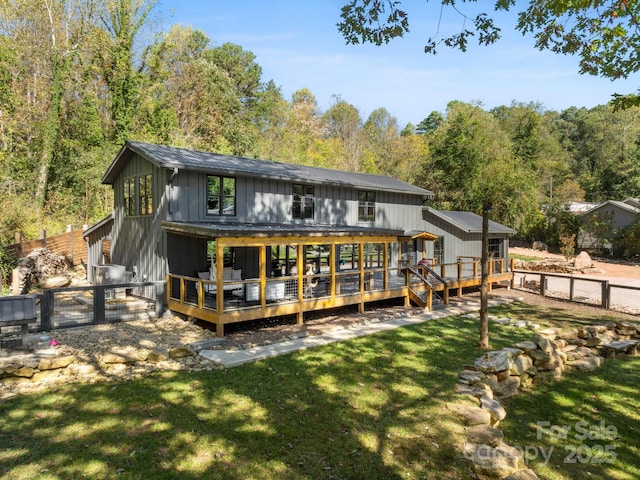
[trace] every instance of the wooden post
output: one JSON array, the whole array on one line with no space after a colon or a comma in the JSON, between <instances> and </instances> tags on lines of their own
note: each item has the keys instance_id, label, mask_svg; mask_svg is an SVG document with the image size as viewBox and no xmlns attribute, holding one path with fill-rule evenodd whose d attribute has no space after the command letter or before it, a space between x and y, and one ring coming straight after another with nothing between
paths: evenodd
<instances>
[{"instance_id":1,"label":"wooden post","mask_svg":"<svg viewBox=\"0 0 640 480\"><path fill-rule=\"evenodd\" d=\"M70 256L71 264L73 267L74 263L74 242L75 238L73 227L72 225L67 225L67 232L69 233L70 237Z\"/></svg>"},{"instance_id":2,"label":"wooden post","mask_svg":"<svg viewBox=\"0 0 640 480\"><path fill-rule=\"evenodd\" d=\"M601 285L602 289L601 304L602 308L607 309L611 308L610 307L610 286L609 281L603 281Z\"/></svg>"},{"instance_id":3,"label":"wooden post","mask_svg":"<svg viewBox=\"0 0 640 480\"><path fill-rule=\"evenodd\" d=\"M262 309L266 308L266 278L267 264L266 245L260 245L259 250L259 271L260 285L259 289L260 293L260 299Z\"/></svg>"},{"instance_id":4,"label":"wooden post","mask_svg":"<svg viewBox=\"0 0 640 480\"><path fill-rule=\"evenodd\" d=\"M218 315L222 315L224 308L224 245L220 242L220 238L216 238L216 310ZM222 326L219 324L217 325L222 328L216 328L216 332L217 336L223 336Z\"/></svg>"},{"instance_id":5,"label":"wooden post","mask_svg":"<svg viewBox=\"0 0 640 480\"><path fill-rule=\"evenodd\" d=\"M23 237L21 232L16 232L15 235L15 239L14 243L15 243L17 247L16 250L16 256L18 259L23 257L23 250L22 241Z\"/></svg>"},{"instance_id":6,"label":"wooden post","mask_svg":"<svg viewBox=\"0 0 640 480\"><path fill-rule=\"evenodd\" d=\"M574 277L570 277L569 296L569 301L573 301L574 299L575 280Z\"/></svg>"},{"instance_id":7,"label":"wooden post","mask_svg":"<svg viewBox=\"0 0 640 480\"><path fill-rule=\"evenodd\" d=\"M386 292L389 287L388 279L389 273L389 245L386 241L383 244L383 265L384 269L383 276L383 287Z\"/></svg>"},{"instance_id":8,"label":"wooden post","mask_svg":"<svg viewBox=\"0 0 640 480\"><path fill-rule=\"evenodd\" d=\"M304 297L304 280L303 276L305 272L304 257L303 252L304 248L304 244L297 244L296 249L296 270L297 280L296 278L297 286L297 298L299 307L299 311L297 319L297 324L302 324L304 319L303 309Z\"/></svg>"},{"instance_id":9,"label":"wooden post","mask_svg":"<svg viewBox=\"0 0 640 480\"><path fill-rule=\"evenodd\" d=\"M365 263L363 258L364 252L364 245L361 241L359 244L358 242L359 272L359 281L360 301L358 305L358 309L359 313L364 313L365 310L364 305L363 297L364 293L364 288L365 274L364 269Z\"/></svg>"},{"instance_id":10,"label":"wooden post","mask_svg":"<svg viewBox=\"0 0 640 480\"><path fill-rule=\"evenodd\" d=\"M337 276L336 278L337 267L339 263L340 259L338 253L340 248L338 244L331 244L330 263L330 295L333 303L335 302L335 298L337 293L339 293L336 282Z\"/></svg>"}]
</instances>

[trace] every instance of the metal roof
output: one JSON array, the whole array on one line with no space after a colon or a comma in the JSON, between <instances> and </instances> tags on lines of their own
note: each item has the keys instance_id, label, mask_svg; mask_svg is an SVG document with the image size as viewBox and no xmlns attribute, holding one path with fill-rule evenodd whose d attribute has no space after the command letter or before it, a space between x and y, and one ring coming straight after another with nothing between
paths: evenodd
<instances>
[{"instance_id":1,"label":"metal roof","mask_svg":"<svg viewBox=\"0 0 640 480\"><path fill-rule=\"evenodd\" d=\"M127 141L101 180L105 184L113 184L117 175L134 152L161 168L192 170L205 173L246 176L304 182L315 184L325 184L366 189L404 193L431 197L432 192L400 180L385 176L350 172L235 156L198 151L147 143Z\"/></svg>"},{"instance_id":2,"label":"metal roof","mask_svg":"<svg viewBox=\"0 0 640 480\"><path fill-rule=\"evenodd\" d=\"M427 212L447 223L467 233L482 233L482 216L476 214L472 212L464 211L457 211L437 210L427 207ZM517 232L513 229L494 221L489 220L488 229L489 233L507 234L511 235Z\"/></svg>"},{"instance_id":3,"label":"metal roof","mask_svg":"<svg viewBox=\"0 0 640 480\"><path fill-rule=\"evenodd\" d=\"M404 232L400 230L369 227L322 225L290 224L265 224L243 223L216 223L163 221L161 225L164 230L178 234L211 238L240 236L257 238L262 237L287 236L403 236Z\"/></svg>"},{"instance_id":4,"label":"metal roof","mask_svg":"<svg viewBox=\"0 0 640 480\"><path fill-rule=\"evenodd\" d=\"M626 211L636 214L640 214L640 209L634 205L634 201L636 202L639 200L631 198L628 198L623 201L609 200L606 201L585 212L583 212L581 216L588 216L601 209L608 206L613 206Z\"/></svg>"}]
</instances>

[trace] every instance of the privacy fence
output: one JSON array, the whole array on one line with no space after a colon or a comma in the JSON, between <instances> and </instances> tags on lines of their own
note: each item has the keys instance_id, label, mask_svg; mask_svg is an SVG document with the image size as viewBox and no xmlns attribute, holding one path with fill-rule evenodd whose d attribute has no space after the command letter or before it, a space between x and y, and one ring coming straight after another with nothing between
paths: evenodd
<instances>
[{"instance_id":1,"label":"privacy fence","mask_svg":"<svg viewBox=\"0 0 640 480\"><path fill-rule=\"evenodd\" d=\"M613 281L598 279L578 277L569 275L518 270L514 270L514 279L513 284L514 288L532 292L548 297L566 300L631 314L640 315L640 287L619 284Z\"/></svg>"},{"instance_id":2,"label":"privacy fence","mask_svg":"<svg viewBox=\"0 0 640 480\"><path fill-rule=\"evenodd\" d=\"M81 230L74 230L72 226L67 226L67 232L48 237L46 231L42 231L39 239L24 241L20 232L15 233L14 244L4 246L5 250L17 258L23 258L33 251L39 248L46 248L51 252L60 255L65 256L72 265L78 265L87 262L87 252L86 243L83 237L85 227Z\"/></svg>"}]
</instances>

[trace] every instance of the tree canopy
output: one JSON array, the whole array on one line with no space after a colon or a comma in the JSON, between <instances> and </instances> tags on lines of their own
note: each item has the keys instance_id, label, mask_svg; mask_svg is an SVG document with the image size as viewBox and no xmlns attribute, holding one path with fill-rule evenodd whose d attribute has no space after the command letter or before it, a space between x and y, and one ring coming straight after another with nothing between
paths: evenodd
<instances>
[{"instance_id":1,"label":"tree canopy","mask_svg":"<svg viewBox=\"0 0 640 480\"><path fill-rule=\"evenodd\" d=\"M524 34L533 35L537 48L561 54L577 55L579 59L579 72L611 79L626 78L640 70L640 2L624 0L584 1L559 0L549 1L529 0L524 8L514 0L496 0L492 6L493 12L465 13L466 10L473 10L469 4L477 5L474 0L442 0L439 7L435 1L430 13L434 19L438 18L437 32L427 40L424 48L426 53L436 54L441 46L467 51L470 40L476 39L479 45L489 45L499 41L502 29L492 15L501 11L509 12L518 8L516 29ZM410 31L410 18L401 1L391 0L351 0L342 7L338 28L348 44L371 43L379 46L405 34ZM615 94L617 107L625 107L640 104L640 96L636 93L626 94ZM448 14L458 18L460 27L452 33L441 33L440 27L450 23Z\"/></svg>"},{"instance_id":2,"label":"tree canopy","mask_svg":"<svg viewBox=\"0 0 640 480\"><path fill-rule=\"evenodd\" d=\"M0 244L10 244L16 230L28 237L37 237L41 228L57 233L67 224L90 224L103 218L113 208L112 190L101 184L101 178L125 138L239 155L367 173L390 175L436 192L432 207L477 211L488 197L494 202L493 217L517 230L522 239L546 239L552 245L562 232L576 228L564 216L567 201L597 201L640 196L640 107L617 111L608 105L588 109L577 106L559 112L545 110L538 104L516 102L490 109L452 99L444 112L427 112L413 124L401 125L384 104L366 116L345 98L337 97L324 112L310 89L301 88L285 99L276 79L265 79L256 55L237 44L215 42L202 31L181 25L169 25L167 31L157 31L153 1L121 0L99 4L86 0L20 0L0 3L0 184L4 195L0 196Z\"/></svg>"}]
</instances>

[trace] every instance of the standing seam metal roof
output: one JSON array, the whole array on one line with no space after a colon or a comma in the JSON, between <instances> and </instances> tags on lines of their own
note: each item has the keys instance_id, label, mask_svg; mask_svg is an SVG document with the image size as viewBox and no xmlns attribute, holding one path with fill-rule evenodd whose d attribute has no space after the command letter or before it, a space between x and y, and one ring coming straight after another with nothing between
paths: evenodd
<instances>
[{"instance_id":1,"label":"standing seam metal roof","mask_svg":"<svg viewBox=\"0 0 640 480\"><path fill-rule=\"evenodd\" d=\"M316 167L247 158L139 142L127 141L116 158L109 167L102 180L106 184L112 184L129 156L128 150L136 153L160 167L184 169L209 173L258 177L272 179L280 179L318 184L325 184L402 193L425 196L433 196L432 192L391 177L342 171Z\"/></svg>"},{"instance_id":2,"label":"standing seam metal roof","mask_svg":"<svg viewBox=\"0 0 640 480\"><path fill-rule=\"evenodd\" d=\"M464 211L455 211L437 210L427 207L427 211L431 214L467 233L482 233L482 216L476 214L472 212ZM489 219L488 229L490 233L515 234L516 230Z\"/></svg>"}]
</instances>

